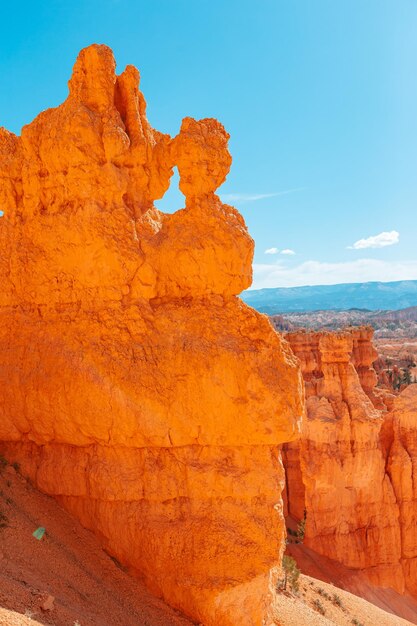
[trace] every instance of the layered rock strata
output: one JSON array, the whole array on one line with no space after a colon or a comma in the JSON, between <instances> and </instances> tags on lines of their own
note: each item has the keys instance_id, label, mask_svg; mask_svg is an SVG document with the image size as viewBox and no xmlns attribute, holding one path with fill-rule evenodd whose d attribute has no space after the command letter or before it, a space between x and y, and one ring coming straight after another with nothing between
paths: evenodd
<instances>
[{"instance_id":1,"label":"layered rock strata","mask_svg":"<svg viewBox=\"0 0 417 626\"><path fill-rule=\"evenodd\" d=\"M286 444L283 455L286 469L287 504L289 515L301 520L305 508L307 513L305 543L316 551L355 569L364 570L373 583L403 592L407 590L416 594L417 566L416 522L417 516L417 385L411 385L396 398L375 388L376 377L371 365L376 354L371 342L372 329L360 328L338 333L316 332L290 332L287 337L295 354L299 357L305 381L307 412L300 441Z\"/></svg>"},{"instance_id":2,"label":"layered rock strata","mask_svg":"<svg viewBox=\"0 0 417 626\"><path fill-rule=\"evenodd\" d=\"M61 106L43 112L17 136L0 129L0 205L5 214L0 221L1 322L0 327L0 449L45 492L52 495L100 537L106 549L146 583L151 590L204 625L260 625L268 616L270 571L282 555L284 532L280 494L283 476L278 444L296 438L303 410L303 392L299 366L286 341L275 333L266 318L243 304L236 296L250 285L253 244L240 214L213 193L225 179L231 163L226 130L215 119L185 119L175 139L154 130L147 120L137 70L130 65L117 77L111 49L96 44L79 53L69 85L69 96ZM174 166L178 167L186 207L169 216L157 210L153 203L166 192Z\"/></svg>"}]
</instances>

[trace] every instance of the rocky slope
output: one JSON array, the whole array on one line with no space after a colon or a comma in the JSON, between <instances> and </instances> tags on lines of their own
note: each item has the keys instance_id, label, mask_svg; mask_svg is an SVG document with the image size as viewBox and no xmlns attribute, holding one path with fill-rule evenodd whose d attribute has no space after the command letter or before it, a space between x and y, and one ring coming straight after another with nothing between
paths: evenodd
<instances>
[{"instance_id":1,"label":"rocky slope","mask_svg":"<svg viewBox=\"0 0 417 626\"><path fill-rule=\"evenodd\" d=\"M82 51L76 61L67 99L60 107L43 112L17 136L0 129L0 204L5 213L0 222L0 270L3 282L0 297L0 407L0 451L17 462L40 489L56 498L88 528L95 532L103 546L156 594L207 626L258 624L269 614L271 570L280 559L285 540L280 493L283 477L278 445L296 437L303 410L303 389L298 363L285 341L273 331L267 320L246 306L235 296L250 285L253 243L237 210L222 203L214 193L227 175L231 161L226 130L214 119L185 119L175 139L150 128L136 68L129 66L117 77L111 49L96 44ZM173 167L178 167L186 207L172 215L161 214L152 204L166 192Z\"/></svg>"},{"instance_id":2,"label":"rocky slope","mask_svg":"<svg viewBox=\"0 0 417 626\"><path fill-rule=\"evenodd\" d=\"M57 504L55 500L38 492L22 475L0 459L0 625L5 626L23 625L80 626L192 626L191 622L151 595L140 582L129 576L118 563L105 553L92 533L84 528ZM47 531L40 541L31 534L39 527L44 527Z\"/></svg>"},{"instance_id":3,"label":"rocky slope","mask_svg":"<svg viewBox=\"0 0 417 626\"><path fill-rule=\"evenodd\" d=\"M347 567L334 560L319 554L301 543L297 544L292 543L287 546L287 552L293 556L303 574L311 579L308 585L302 585L301 590L308 593L302 593L300 599L307 602L309 608L317 611L317 606L314 601L318 599L326 610L325 619L339 623L354 624L354 618L365 626L378 626L386 620L396 626L403 623L402 619L417 625L417 600L408 594L400 594L392 589L376 586L371 583L365 573ZM342 600L342 605L346 608L350 605L350 611L342 611L335 594ZM378 611L374 612L375 606L390 614L389 616ZM293 619L292 622L298 626L303 624L302 620L297 621ZM341 589L350 592L347 596L341 593ZM308 624L313 622L306 620Z\"/></svg>"},{"instance_id":4,"label":"rocky slope","mask_svg":"<svg viewBox=\"0 0 417 626\"><path fill-rule=\"evenodd\" d=\"M331 583L326 583L306 575L300 575L300 592L296 595L288 595L282 594L277 596L274 608L276 626L403 626L410 626L414 623L387 612L355 595L337 588Z\"/></svg>"},{"instance_id":5,"label":"rocky slope","mask_svg":"<svg viewBox=\"0 0 417 626\"><path fill-rule=\"evenodd\" d=\"M0 459L0 626L7 626L181 626L190 626L194 624L151 595L141 583L124 571L123 566L105 553L94 535L86 530L51 497L41 494L17 471ZM350 624L355 616L361 623L395 626L403 622L365 601L315 579L302 576L300 592L296 595L280 595L274 597L273 610L278 625L322 624L315 602L318 598L324 606L326 623L342 625ZM340 598L343 606L338 606L322 596L324 587ZM38 526L46 527L46 533L39 542L32 534ZM308 570L308 563L302 562L302 569ZM315 554L315 564L319 560Z\"/></svg>"},{"instance_id":6,"label":"rocky slope","mask_svg":"<svg viewBox=\"0 0 417 626\"><path fill-rule=\"evenodd\" d=\"M289 333L287 337L295 353L300 359L305 382L308 414L304 423L301 440L284 446L284 461L287 471L288 512L299 520L307 510L305 544L320 553L336 560L350 568L363 571L373 584L416 595L417 573L417 496L416 485L417 449L417 385L411 385L397 397L375 388L376 378L371 366L376 354L371 344L372 330L364 328L339 333L313 332Z\"/></svg>"}]
</instances>

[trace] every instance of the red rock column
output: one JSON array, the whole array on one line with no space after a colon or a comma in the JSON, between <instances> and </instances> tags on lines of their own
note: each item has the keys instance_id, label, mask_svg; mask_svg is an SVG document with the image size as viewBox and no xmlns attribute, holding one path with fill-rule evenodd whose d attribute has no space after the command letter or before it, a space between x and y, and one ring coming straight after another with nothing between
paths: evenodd
<instances>
[{"instance_id":1,"label":"red rock column","mask_svg":"<svg viewBox=\"0 0 417 626\"><path fill-rule=\"evenodd\" d=\"M225 129L215 120L185 120L175 140L149 127L137 69L129 67L118 77L110 49L95 45L82 51L74 67L69 96L61 106L43 112L17 136L0 130L0 195L6 213L0 224L0 268L5 284L0 296L0 355L1 450L16 460L40 489L52 495L101 538L103 545L155 592L205 626L260 625L268 614L270 571L280 560L284 544L281 494L283 476L278 445L297 436L303 411L303 392L299 366L287 343L273 331L266 317L256 313L235 296L251 284L252 241L240 214L214 194L227 175L231 162ZM174 164L178 166L186 207L172 215L163 215L152 205L167 189Z\"/></svg>"}]
</instances>

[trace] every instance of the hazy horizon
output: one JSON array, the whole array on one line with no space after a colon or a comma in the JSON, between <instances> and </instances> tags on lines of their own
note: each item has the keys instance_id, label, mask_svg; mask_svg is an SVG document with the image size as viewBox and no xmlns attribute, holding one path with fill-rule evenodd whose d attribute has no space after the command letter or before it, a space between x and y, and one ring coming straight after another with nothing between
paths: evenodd
<instances>
[{"instance_id":1,"label":"hazy horizon","mask_svg":"<svg viewBox=\"0 0 417 626\"><path fill-rule=\"evenodd\" d=\"M242 293L246 293L249 291L259 291L263 290L284 289L308 288L319 287L339 287L344 285L348 285L379 284L387 284L409 282L415 282L417 286L417 279L404 279L406 280L384 281L356 281L337 283L310 284L296 285L289 287L265 287L257 288L253 287L253 285Z\"/></svg>"}]
</instances>

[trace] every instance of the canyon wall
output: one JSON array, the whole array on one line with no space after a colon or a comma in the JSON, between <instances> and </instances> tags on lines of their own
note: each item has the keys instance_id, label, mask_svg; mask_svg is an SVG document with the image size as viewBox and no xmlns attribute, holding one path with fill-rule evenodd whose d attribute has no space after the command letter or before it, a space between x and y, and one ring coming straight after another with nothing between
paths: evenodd
<instances>
[{"instance_id":1,"label":"canyon wall","mask_svg":"<svg viewBox=\"0 0 417 626\"><path fill-rule=\"evenodd\" d=\"M377 355L372 343L373 329L363 327L337 333L317 332L293 332L286 335L294 352L300 360L306 388L307 417L303 425L301 440L284 445L283 456L286 469L286 494L288 515L301 520L305 509L307 513L305 544L313 549L354 569L363 570L374 584L393 588L402 593L407 590L417 594L417 385L411 385L397 397L375 386L377 379L371 365Z\"/></svg>"},{"instance_id":2,"label":"canyon wall","mask_svg":"<svg viewBox=\"0 0 417 626\"><path fill-rule=\"evenodd\" d=\"M137 70L130 65L117 77L112 52L107 46L94 45L81 52L74 67L67 100L57 108L44 111L17 136L0 128L0 205L5 214L0 220L0 318L0 451L19 465L40 489L53 496L99 536L105 549L144 581L152 591L206 626L257 625L267 621L271 570L280 560L285 539L280 492L284 481L278 445L297 437L303 412L303 387L299 366L286 341L274 332L267 319L245 305L235 296L250 285L253 244L240 214L213 193L225 179L231 164L226 130L215 119L184 119L179 134L174 139L153 129L147 120ZM178 169L186 207L169 216L157 210L153 203L166 192L175 165Z\"/></svg>"}]
</instances>

